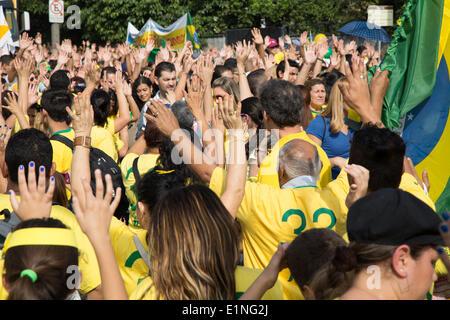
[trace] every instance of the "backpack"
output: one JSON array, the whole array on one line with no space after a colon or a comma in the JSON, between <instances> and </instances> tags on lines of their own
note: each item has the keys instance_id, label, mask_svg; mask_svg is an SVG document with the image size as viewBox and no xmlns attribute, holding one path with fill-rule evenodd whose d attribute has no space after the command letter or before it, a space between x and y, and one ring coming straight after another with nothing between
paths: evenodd
<instances>
[{"instance_id":1,"label":"backpack","mask_svg":"<svg viewBox=\"0 0 450 320\"><path fill-rule=\"evenodd\" d=\"M91 182L90 184L94 194L96 189L95 184L95 169L101 169L103 183L105 184L105 175L108 174L111 176L114 190L119 187L121 188L121 199L114 216L120 220L124 220L128 223L129 210L128 212L129 203L125 193L125 189L120 168L116 162L108 155L103 151L97 148L91 147L90 151L89 160L91 175ZM68 138L59 134L55 134L49 139L51 140L58 141L64 144L71 149L74 150L73 142Z\"/></svg>"},{"instance_id":2,"label":"backpack","mask_svg":"<svg viewBox=\"0 0 450 320\"><path fill-rule=\"evenodd\" d=\"M0 220L0 250L2 250L3 249L6 238L8 235L21 221L18 217L14 212L11 212L7 209L3 209L0 213L2 215L4 215L4 219Z\"/></svg>"}]
</instances>

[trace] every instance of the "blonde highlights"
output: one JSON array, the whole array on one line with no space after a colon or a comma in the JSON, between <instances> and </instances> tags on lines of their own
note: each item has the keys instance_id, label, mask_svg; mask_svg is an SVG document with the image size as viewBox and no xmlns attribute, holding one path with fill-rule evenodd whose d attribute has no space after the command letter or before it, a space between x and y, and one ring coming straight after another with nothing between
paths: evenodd
<instances>
[{"instance_id":1,"label":"blonde highlights","mask_svg":"<svg viewBox=\"0 0 450 320\"><path fill-rule=\"evenodd\" d=\"M150 268L154 285L156 289L156 298L171 300L212 300L235 299L235 280L234 273L239 259L238 244L238 236L230 215L219 199L209 188L199 185L194 185L173 190L160 200L151 213L149 231Z\"/></svg>"},{"instance_id":2,"label":"blonde highlights","mask_svg":"<svg viewBox=\"0 0 450 320\"><path fill-rule=\"evenodd\" d=\"M342 130L345 126L344 120L345 118L344 110L343 105L344 107L344 101L343 96L340 90L338 85L343 83L347 83L347 78L341 78L336 81L331 90L329 98L327 107L321 114L323 117L331 119L330 124L330 131L333 133L337 133Z\"/></svg>"}]
</instances>

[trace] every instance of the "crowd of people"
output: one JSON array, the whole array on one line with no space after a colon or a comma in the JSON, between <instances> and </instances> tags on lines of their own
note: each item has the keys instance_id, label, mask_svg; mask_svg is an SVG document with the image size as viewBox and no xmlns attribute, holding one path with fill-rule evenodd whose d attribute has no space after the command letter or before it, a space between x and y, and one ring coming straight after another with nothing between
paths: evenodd
<instances>
[{"instance_id":1,"label":"crowd of people","mask_svg":"<svg viewBox=\"0 0 450 320\"><path fill-rule=\"evenodd\" d=\"M0 299L19 300L109 299L202 300L265 299L269 300L338 299L342 300L443 299L450 297L440 284L447 281L450 215L438 215L428 193L430 187L426 173L420 178L405 153L406 145L400 136L384 127L381 118L383 98L389 86L389 73L378 68L384 55L367 43L359 45L336 38L318 37L314 42L305 31L299 38L266 38L254 27L251 41L242 41L224 48L206 47L196 53L188 40L181 50L173 50L169 43L155 51L155 41L149 38L145 46L133 48L126 43L99 45L84 40L79 46L67 39L53 49L42 41L42 35L21 34L18 52L0 57L2 75L0 127L0 244L2 248Z\"/></svg>"}]
</instances>

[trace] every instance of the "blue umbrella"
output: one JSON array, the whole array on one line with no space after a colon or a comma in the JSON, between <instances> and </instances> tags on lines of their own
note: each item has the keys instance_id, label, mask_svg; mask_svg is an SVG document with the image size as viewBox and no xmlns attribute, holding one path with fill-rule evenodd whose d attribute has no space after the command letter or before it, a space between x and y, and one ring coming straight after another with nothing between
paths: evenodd
<instances>
[{"instance_id":1,"label":"blue umbrella","mask_svg":"<svg viewBox=\"0 0 450 320\"><path fill-rule=\"evenodd\" d=\"M384 29L377 25L364 21L352 21L342 27L337 31L350 35L355 36L366 39L371 39L376 40L380 42L389 43L391 40L389 35Z\"/></svg>"}]
</instances>

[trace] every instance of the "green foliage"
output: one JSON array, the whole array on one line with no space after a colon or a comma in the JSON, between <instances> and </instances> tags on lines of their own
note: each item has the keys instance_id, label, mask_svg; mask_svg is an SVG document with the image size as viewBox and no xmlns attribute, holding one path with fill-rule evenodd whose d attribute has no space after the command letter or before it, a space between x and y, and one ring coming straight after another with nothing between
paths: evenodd
<instances>
[{"instance_id":1,"label":"green foliage","mask_svg":"<svg viewBox=\"0 0 450 320\"><path fill-rule=\"evenodd\" d=\"M310 30L314 32L335 32L344 24L353 20L367 20L367 6L373 4L393 4L396 10L394 20L398 18L404 0L316 0L312 1L298 0L144 0L138 1L122 0L65 0L65 8L73 4L78 5L81 10L81 31L67 30L65 23L61 28L61 37L72 37L99 42L125 42L127 23L131 22L136 28L140 29L150 17L162 26L171 25L189 9L199 36L220 34L230 29L260 26L261 17L266 19L266 25L286 25L291 33L298 33L305 30ZM49 35L50 25L48 21L48 1L21 0L21 9L29 11L32 18L32 34L39 30L44 36L44 40Z\"/></svg>"}]
</instances>

